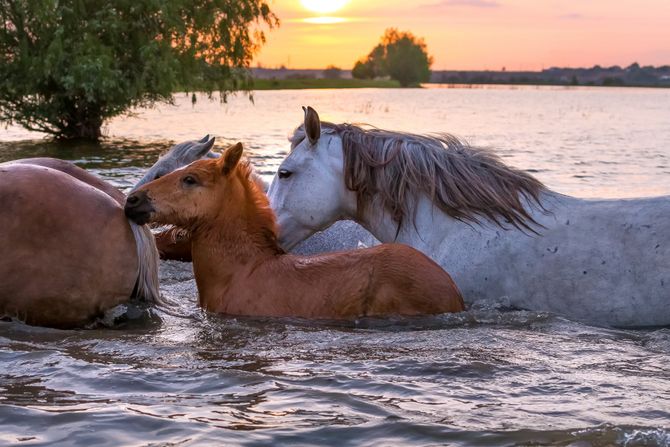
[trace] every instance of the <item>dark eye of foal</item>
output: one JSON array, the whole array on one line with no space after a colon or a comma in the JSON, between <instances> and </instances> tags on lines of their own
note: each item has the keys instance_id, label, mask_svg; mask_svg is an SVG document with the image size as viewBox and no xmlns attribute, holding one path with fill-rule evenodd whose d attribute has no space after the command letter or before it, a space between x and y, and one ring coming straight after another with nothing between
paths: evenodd
<instances>
[{"instance_id":1,"label":"dark eye of foal","mask_svg":"<svg viewBox=\"0 0 670 447\"><path fill-rule=\"evenodd\" d=\"M281 179L285 179L290 177L293 173L294 172L284 169L280 169L278 172L278 177Z\"/></svg>"},{"instance_id":2,"label":"dark eye of foal","mask_svg":"<svg viewBox=\"0 0 670 447\"><path fill-rule=\"evenodd\" d=\"M197 183L196 179L192 176L191 177L190 175L183 178L182 181L185 185L191 186L197 184Z\"/></svg>"}]
</instances>

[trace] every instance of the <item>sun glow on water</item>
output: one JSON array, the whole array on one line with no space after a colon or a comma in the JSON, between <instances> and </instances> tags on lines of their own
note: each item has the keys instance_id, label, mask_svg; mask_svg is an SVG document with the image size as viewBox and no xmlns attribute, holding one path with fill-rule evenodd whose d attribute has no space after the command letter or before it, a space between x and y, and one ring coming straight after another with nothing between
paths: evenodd
<instances>
[{"instance_id":1,"label":"sun glow on water","mask_svg":"<svg viewBox=\"0 0 670 447\"><path fill-rule=\"evenodd\" d=\"M342 8L349 0L301 0L302 5L307 9L313 12L321 14L328 14L336 11Z\"/></svg>"}]
</instances>

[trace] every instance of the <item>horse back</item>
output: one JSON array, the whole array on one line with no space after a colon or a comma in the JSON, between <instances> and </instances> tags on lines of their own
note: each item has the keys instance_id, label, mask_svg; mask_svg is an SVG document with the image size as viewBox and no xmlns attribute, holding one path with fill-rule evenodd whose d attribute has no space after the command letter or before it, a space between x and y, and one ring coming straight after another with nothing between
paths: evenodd
<instances>
[{"instance_id":1,"label":"horse back","mask_svg":"<svg viewBox=\"0 0 670 447\"><path fill-rule=\"evenodd\" d=\"M373 289L376 293L375 302L371 304L370 313L381 315L392 313L411 315L430 314L450 312L458 312L464 310L463 299L459 290L450 275L435 262L417 250L409 246L401 244L383 244L361 251L363 256L369 257L369 262L373 264L375 272ZM391 308L397 310L390 312Z\"/></svg>"},{"instance_id":2,"label":"horse back","mask_svg":"<svg viewBox=\"0 0 670 447\"><path fill-rule=\"evenodd\" d=\"M331 318L353 318L361 316L409 315L437 314L465 310L461 294L449 274L433 261L415 249L402 244L384 244L370 248L305 257L288 255L283 257L291 266L289 271L284 264L282 274L270 274L285 283L282 288L294 294L301 289L308 298L303 300L309 308L310 316L318 316L319 311Z\"/></svg>"},{"instance_id":3,"label":"horse back","mask_svg":"<svg viewBox=\"0 0 670 447\"><path fill-rule=\"evenodd\" d=\"M125 195L115 187L107 183L96 176L68 161L53 158L42 157L14 160L5 164L21 164L47 167L67 174L106 193L121 205L125 204Z\"/></svg>"},{"instance_id":4,"label":"horse back","mask_svg":"<svg viewBox=\"0 0 670 447\"><path fill-rule=\"evenodd\" d=\"M37 165L16 163L0 165L0 229L0 244L4 252L0 262L0 312L20 318L31 324L57 326L74 326L88 320L100 312L130 298L136 280L137 264L134 238L120 204L106 193L61 171Z\"/></svg>"}]
</instances>

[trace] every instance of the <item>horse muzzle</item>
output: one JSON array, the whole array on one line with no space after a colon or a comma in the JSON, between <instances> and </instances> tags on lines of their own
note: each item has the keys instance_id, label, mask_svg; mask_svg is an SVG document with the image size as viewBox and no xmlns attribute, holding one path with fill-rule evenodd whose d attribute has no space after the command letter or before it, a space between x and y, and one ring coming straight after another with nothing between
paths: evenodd
<instances>
[{"instance_id":1,"label":"horse muzzle","mask_svg":"<svg viewBox=\"0 0 670 447\"><path fill-rule=\"evenodd\" d=\"M149 222L152 214L155 210L146 191L137 191L132 193L127 197L124 209L125 215L132 221L139 225L143 225Z\"/></svg>"}]
</instances>

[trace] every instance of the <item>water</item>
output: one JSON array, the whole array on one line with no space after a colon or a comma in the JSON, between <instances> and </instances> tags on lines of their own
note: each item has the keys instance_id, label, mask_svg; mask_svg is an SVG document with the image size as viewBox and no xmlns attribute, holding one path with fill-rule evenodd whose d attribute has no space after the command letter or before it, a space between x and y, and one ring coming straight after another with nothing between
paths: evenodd
<instances>
[{"instance_id":1,"label":"water","mask_svg":"<svg viewBox=\"0 0 670 447\"><path fill-rule=\"evenodd\" d=\"M18 323L0 323L0 445L232 445L460 445L645 446L670 445L670 329L632 330L593 327L546 313L511 310L502 302L459 314L415 319L369 320L347 324L285 319L233 319L204 313L198 308L192 275L188 264L162 263L162 293L178 302L176 316L157 311L113 328L67 331L28 327ZM670 194L670 91L645 89L496 88L470 89L288 91L256 93L254 106L241 96L224 105L201 98L194 108L187 97L179 97L177 105L139 111L136 117L113 120L107 131L111 138L100 146L55 144L15 127L0 130L0 161L31 156L60 156L74 161L127 190L161 151L176 142L213 133L221 144L243 140L260 172L269 179L288 149L286 137L301 118L300 105L313 105L327 120L363 122L415 132L450 131L474 143L496 147L510 164L530 170L555 190L583 197L628 197Z\"/></svg>"}]
</instances>

